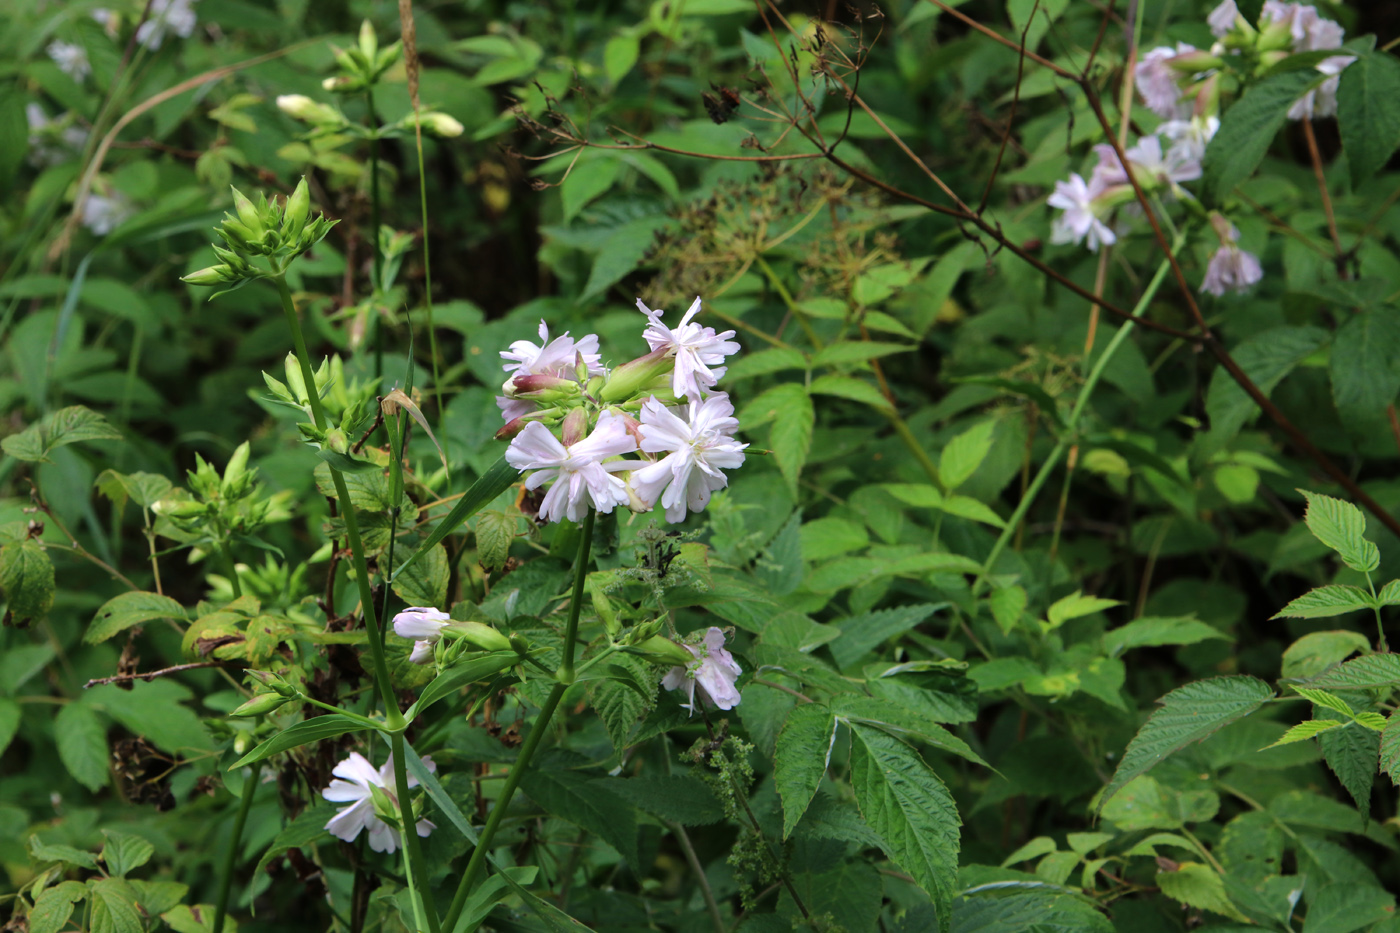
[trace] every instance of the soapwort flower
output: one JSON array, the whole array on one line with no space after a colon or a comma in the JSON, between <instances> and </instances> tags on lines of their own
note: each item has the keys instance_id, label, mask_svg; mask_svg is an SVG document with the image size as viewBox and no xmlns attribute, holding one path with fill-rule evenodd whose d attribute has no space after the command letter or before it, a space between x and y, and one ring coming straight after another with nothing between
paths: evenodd
<instances>
[{"instance_id":1,"label":"soapwort flower","mask_svg":"<svg viewBox=\"0 0 1400 933\"><path fill-rule=\"evenodd\" d=\"M1078 173L1072 173L1068 180L1056 182L1055 191L1047 200L1048 205L1064 212L1053 221L1051 241L1057 244L1087 242L1088 248L1096 252L1100 243L1111 245L1116 242L1116 236L1100 217L1101 206L1100 197L1104 192L1101 182L1095 179L1093 184L1088 184Z\"/></svg>"},{"instance_id":2,"label":"soapwort flower","mask_svg":"<svg viewBox=\"0 0 1400 933\"><path fill-rule=\"evenodd\" d=\"M347 842L353 842L363 830L368 830L370 848L375 851L393 854L400 845L399 831L375 813L372 788L378 787L398 806L394 791L393 755L377 770L358 752L353 752L333 769L332 774L342 780L333 780L322 792L322 798L335 803L347 803L325 825L326 831ZM414 826L420 837L427 837L436 826L430 820L422 819ZM422 761L429 771L436 771L436 765L427 756ZM409 789L418 786L418 779L411 774L407 778Z\"/></svg>"},{"instance_id":3,"label":"soapwort flower","mask_svg":"<svg viewBox=\"0 0 1400 933\"><path fill-rule=\"evenodd\" d=\"M1261 280L1263 275L1261 264L1255 255L1236 246L1240 231L1218 214L1212 214L1211 221L1220 239L1220 245L1209 262L1201 290L1217 296L1222 296L1228 291L1242 292Z\"/></svg>"},{"instance_id":4,"label":"soapwort flower","mask_svg":"<svg viewBox=\"0 0 1400 933\"><path fill-rule=\"evenodd\" d=\"M630 483L640 499L650 507L659 504L664 507L667 522L684 522L688 512L703 511L715 490L727 487L727 477L720 471L736 469L744 463L747 444L739 444L733 436L739 426L727 393L719 393L701 400L692 399L685 408L669 409L653 396L643 405L640 418L641 450L646 453L665 453L666 457L634 470Z\"/></svg>"},{"instance_id":5,"label":"soapwort flower","mask_svg":"<svg viewBox=\"0 0 1400 933\"><path fill-rule=\"evenodd\" d=\"M681 705L694 713L698 686L701 700L709 707L729 710L740 704L741 696L734 683L743 671L729 651L724 648L725 638L723 631L717 627L709 627L700 645L681 645L695 657L688 665L672 667L661 681L666 690L681 690L686 694L687 702Z\"/></svg>"},{"instance_id":6,"label":"soapwort flower","mask_svg":"<svg viewBox=\"0 0 1400 933\"><path fill-rule=\"evenodd\" d=\"M736 335L733 330L718 332L713 328L700 325L693 320L701 310L702 300L698 296L675 328L668 327L660 320L664 311L650 309L638 298L637 306L649 319L643 335L653 351L663 350L675 359L672 380L673 393L677 397L698 400L706 390L711 390L727 369L721 365L727 356L740 352L740 345L730 339Z\"/></svg>"},{"instance_id":7,"label":"soapwort flower","mask_svg":"<svg viewBox=\"0 0 1400 933\"><path fill-rule=\"evenodd\" d=\"M409 659L414 664L425 664L431 662L434 656L434 647L441 637L443 628L451 622L450 616L446 613L431 607L410 607L398 613L393 620L393 627L396 634L403 638L416 640Z\"/></svg>"},{"instance_id":8,"label":"soapwort flower","mask_svg":"<svg viewBox=\"0 0 1400 933\"><path fill-rule=\"evenodd\" d=\"M543 521L558 522L566 518L576 522L582 520L588 508L605 513L630 501L624 481L611 474L636 468L638 461L602 461L637 450L637 440L628 432L625 420L609 411L600 413L593 431L586 437L566 446L541 422L529 422L512 441L505 455L507 462L521 471L532 470L524 485L532 490L554 481L540 506L539 516Z\"/></svg>"}]
</instances>

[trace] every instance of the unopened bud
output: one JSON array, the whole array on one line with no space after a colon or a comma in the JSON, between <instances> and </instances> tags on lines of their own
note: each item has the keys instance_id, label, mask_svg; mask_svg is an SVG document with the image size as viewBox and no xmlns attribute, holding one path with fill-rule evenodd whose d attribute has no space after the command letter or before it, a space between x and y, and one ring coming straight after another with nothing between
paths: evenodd
<instances>
[{"instance_id":1,"label":"unopened bud","mask_svg":"<svg viewBox=\"0 0 1400 933\"><path fill-rule=\"evenodd\" d=\"M1255 46L1258 51L1266 52L1292 49L1293 41L1290 19L1285 19L1280 21L1271 23L1260 31Z\"/></svg>"},{"instance_id":2,"label":"unopened bud","mask_svg":"<svg viewBox=\"0 0 1400 933\"><path fill-rule=\"evenodd\" d=\"M249 442L245 441L235 449L226 466L222 480L222 491L226 496L245 472L249 458L250 450Z\"/></svg>"},{"instance_id":3,"label":"unopened bud","mask_svg":"<svg viewBox=\"0 0 1400 933\"><path fill-rule=\"evenodd\" d=\"M191 285L200 286L211 286L221 284L230 280L233 276L232 270L226 265L222 264L201 269L182 277L181 281Z\"/></svg>"},{"instance_id":4,"label":"unopened bud","mask_svg":"<svg viewBox=\"0 0 1400 933\"><path fill-rule=\"evenodd\" d=\"M284 360L284 370L287 380L287 384L298 401L308 398L308 394L299 360L294 352L289 352Z\"/></svg>"},{"instance_id":5,"label":"unopened bud","mask_svg":"<svg viewBox=\"0 0 1400 933\"><path fill-rule=\"evenodd\" d=\"M275 693L266 693L255 696L230 713L229 717L240 718L248 718L266 715L274 711L289 702L289 698Z\"/></svg>"},{"instance_id":6,"label":"unopened bud","mask_svg":"<svg viewBox=\"0 0 1400 933\"><path fill-rule=\"evenodd\" d=\"M294 240L299 238L309 216L310 208L309 190L305 177L303 177L287 200L285 207L282 232L287 240Z\"/></svg>"},{"instance_id":7,"label":"unopened bud","mask_svg":"<svg viewBox=\"0 0 1400 933\"><path fill-rule=\"evenodd\" d=\"M454 138L462 135L464 127L458 120L444 113L436 112L429 112L420 114L419 119L423 130L441 138Z\"/></svg>"},{"instance_id":8,"label":"unopened bud","mask_svg":"<svg viewBox=\"0 0 1400 933\"><path fill-rule=\"evenodd\" d=\"M450 634L484 650L491 651L511 650L513 646L509 637L488 625L472 621L454 622L444 629L444 634Z\"/></svg>"},{"instance_id":9,"label":"unopened bud","mask_svg":"<svg viewBox=\"0 0 1400 933\"><path fill-rule=\"evenodd\" d=\"M359 49L367 62L373 62L378 52L378 45L377 36L371 22L367 19L362 22L359 34Z\"/></svg>"},{"instance_id":10,"label":"unopened bud","mask_svg":"<svg viewBox=\"0 0 1400 933\"><path fill-rule=\"evenodd\" d=\"M318 127L343 125L346 121L340 111L329 105L315 101L304 95L280 95L277 99L277 105L283 112L296 119Z\"/></svg>"},{"instance_id":11,"label":"unopened bud","mask_svg":"<svg viewBox=\"0 0 1400 933\"><path fill-rule=\"evenodd\" d=\"M630 653L634 653L648 660L661 664L667 664L684 666L696 659L688 650L667 638L659 635L655 635L631 647Z\"/></svg>"},{"instance_id":12,"label":"unopened bud","mask_svg":"<svg viewBox=\"0 0 1400 933\"><path fill-rule=\"evenodd\" d=\"M235 209L241 224L256 237L261 236L263 229L263 225L259 212L248 197L236 188L231 188Z\"/></svg>"},{"instance_id":13,"label":"unopened bud","mask_svg":"<svg viewBox=\"0 0 1400 933\"><path fill-rule=\"evenodd\" d=\"M672 371L674 367L674 358L668 355L671 348L663 347L643 356L624 363L613 369L599 392L599 398L606 403L622 402L635 396L658 377Z\"/></svg>"},{"instance_id":14,"label":"unopened bud","mask_svg":"<svg viewBox=\"0 0 1400 933\"><path fill-rule=\"evenodd\" d=\"M1218 68L1223 65L1223 60L1206 50L1192 50L1167 59L1166 64L1175 71L1192 75Z\"/></svg>"},{"instance_id":15,"label":"unopened bud","mask_svg":"<svg viewBox=\"0 0 1400 933\"><path fill-rule=\"evenodd\" d=\"M580 395L579 383L574 380L546 374L528 374L516 377L509 382L508 397L537 399L549 401L561 401L576 398Z\"/></svg>"},{"instance_id":16,"label":"unopened bud","mask_svg":"<svg viewBox=\"0 0 1400 933\"><path fill-rule=\"evenodd\" d=\"M361 89L364 83L358 79L345 75L340 75L327 78L322 81L322 86L326 91L336 93L346 93Z\"/></svg>"},{"instance_id":17,"label":"unopened bud","mask_svg":"<svg viewBox=\"0 0 1400 933\"><path fill-rule=\"evenodd\" d=\"M586 435L588 419L587 412L582 408L575 408L565 416L562 427L562 442L566 448L583 440Z\"/></svg>"}]
</instances>

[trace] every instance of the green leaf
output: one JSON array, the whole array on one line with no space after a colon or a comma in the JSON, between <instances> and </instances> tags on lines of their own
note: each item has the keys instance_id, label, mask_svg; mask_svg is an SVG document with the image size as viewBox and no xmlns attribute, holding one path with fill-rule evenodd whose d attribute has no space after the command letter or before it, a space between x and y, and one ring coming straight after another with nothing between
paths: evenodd
<instances>
[{"instance_id":1,"label":"green leaf","mask_svg":"<svg viewBox=\"0 0 1400 933\"><path fill-rule=\"evenodd\" d=\"M1350 705L1340 698L1319 689L1299 686L1294 688L1296 692L1316 705L1333 711L1345 716L1347 721L1354 718L1354 712Z\"/></svg>"},{"instance_id":2,"label":"green leaf","mask_svg":"<svg viewBox=\"0 0 1400 933\"><path fill-rule=\"evenodd\" d=\"M481 565L489 570L497 570L504 566L509 556L509 550L516 536L518 525L516 516L488 509L479 515L474 529L478 559Z\"/></svg>"},{"instance_id":3,"label":"green leaf","mask_svg":"<svg viewBox=\"0 0 1400 933\"><path fill-rule=\"evenodd\" d=\"M604 778L600 783L628 803L665 821L679 823L685 826L712 825L725 819L723 808L708 785L698 778L686 775L643 775L631 778Z\"/></svg>"},{"instance_id":4,"label":"green leaf","mask_svg":"<svg viewBox=\"0 0 1400 933\"><path fill-rule=\"evenodd\" d=\"M886 397L874 386L860 379L850 376L830 374L813 379L808 391L814 395L826 395L840 397L863 403L883 413L892 413L893 409Z\"/></svg>"},{"instance_id":5,"label":"green leaf","mask_svg":"<svg viewBox=\"0 0 1400 933\"><path fill-rule=\"evenodd\" d=\"M1005 528L1005 521L988 506L981 502L968 496L950 495L939 506L940 510L947 514L1001 528Z\"/></svg>"},{"instance_id":6,"label":"green leaf","mask_svg":"<svg viewBox=\"0 0 1400 933\"><path fill-rule=\"evenodd\" d=\"M659 683L651 673L651 666L639 658L617 654L611 663L626 673L626 679L609 678L595 682L590 689L590 704L598 714L608 732L615 751L621 755L627 746L627 741L640 719L652 708ZM646 684L645 689L639 689L641 684Z\"/></svg>"},{"instance_id":7,"label":"green leaf","mask_svg":"<svg viewBox=\"0 0 1400 933\"><path fill-rule=\"evenodd\" d=\"M1325 689L1372 689L1392 687L1400 683L1400 654L1388 653L1369 655L1345 662L1330 670L1308 684L1308 686Z\"/></svg>"},{"instance_id":8,"label":"green leaf","mask_svg":"<svg viewBox=\"0 0 1400 933\"><path fill-rule=\"evenodd\" d=\"M6 601L6 621L24 627L34 621L43 621L53 604L55 589L53 564L43 548L35 540L26 540L0 546L0 589Z\"/></svg>"},{"instance_id":9,"label":"green leaf","mask_svg":"<svg viewBox=\"0 0 1400 933\"><path fill-rule=\"evenodd\" d=\"M1266 748L1271 748L1298 742L1313 738L1330 730L1341 728L1345 723L1332 720L1310 720L1298 724L1287 730L1284 735Z\"/></svg>"},{"instance_id":10,"label":"green leaf","mask_svg":"<svg viewBox=\"0 0 1400 933\"><path fill-rule=\"evenodd\" d=\"M1337 92L1337 120L1354 187L1359 187L1362 182L1383 168L1400 143L1400 64L1393 55L1381 50L1373 50L1359 57L1342 72Z\"/></svg>"},{"instance_id":11,"label":"green leaf","mask_svg":"<svg viewBox=\"0 0 1400 933\"><path fill-rule=\"evenodd\" d=\"M807 561L820 561L866 548L869 544L869 536L864 526L846 519L828 516L805 522L801 527L799 537L801 552Z\"/></svg>"},{"instance_id":12,"label":"green leaf","mask_svg":"<svg viewBox=\"0 0 1400 933\"><path fill-rule=\"evenodd\" d=\"M842 620L838 623L841 633L828 647L838 666L843 669L849 667L884 642L911 629L925 621L936 611L948 604L923 603L867 612Z\"/></svg>"},{"instance_id":13,"label":"green leaf","mask_svg":"<svg viewBox=\"0 0 1400 933\"><path fill-rule=\"evenodd\" d=\"M49 453L56 448L83 441L106 440L121 440L121 434L107 422L103 416L79 404L58 410L21 432L9 436L0 441L0 449L19 460L32 461L47 461Z\"/></svg>"},{"instance_id":14,"label":"green leaf","mask_svg":"<svg viewBox=\"0 0 1400 933\"><path fill-rule=\"evenodd\" d=\"M1370 643L1367 637L1356 632L1346 631L1325 631L1310 633L1297 640L1283 654L1281 676L1286 679L1309 679L1315 677L1331 666L1358 652L1370 652Z\"/></svg>"},{"instance_id":15,"label":"green leaf","mask_svg":"<svg viewBox=\"0 0 1400 933\"><path fill-rule=\"evenodd\" d=\"M833 710L840 720L874 726L908 735L941 750L957 755L985 767L991 767L964 742L938 723L916 711L875 698L844 694L833 699Z\"/></svg>"},{"instance_id":16,"label":"green leaf","mask_svg":"<svg viewBox=\"0 0 1400 933\"><path fill-rule=\"evenodd\" d=\"M840 341L828 345L815 353L812 360L812 367L853 364L897 353L908 352L916 349L916 345L899 343L872 341Z\"/></svg>"},{"instance_id":17,"label":"green leaf","mask_svg":"<svg viewBox=\"0 0 1400 933\"><path fill-rule=\"evenodd\" d=\"M1355 611L1372 608L1372 601L1369 593L1355 586L1333 584L1316 588L1293 600L1271 618L1316 618L1333 617Z\"/></svg>"},{"instance_id":18,"label":"green leaf","mask_svg":"<svg viewBox=\"0 0 1400 933\"><path fill-rule=\"evenodd\" d=\"M11 699L0 697L0 755L3 755L17 732L22 716L22 711L20 705Z\"/></svg>"},{"instance_id":19,"label":"green leaf","mask_svg":"<svg viewBox=\"0 0 1400 933\"><path fill-rule=\"evenodd\" d=\"M90 933L143 933L144 928L138 909L134 890L124 881L114 877L90 882L92 912Z\"/></svg>"},{"instance_id":20,"label":"green leaf","mask_svg":"<svg viewBox=\"0 0 1400 933\"><path fill-rule=\"evenodd\" d=\"M990 451L997 421L989 419L978 424L951 439L940 453L938 472L945 489L951 492L968 480L983 462Z\"/></svg>"},{"instance_id":21,"label":"green leaf","mask_svg":"<svg viewBox=\"0 0 1400 933\"><path fill-rule=\"evenodd\" d=\"M1079 590L1056 601L1047 609L1047 619L1052 625L1057 627L1070 620L1094 614L1122 604L1121 601L1083 595Z\"/></svg>"},{"instance_id":22,"label":"green leaf","mask_svg":"<svg viewBox=\"0 0 1400 933\"><path fill-rule=\"evenodd\" d=\"M300 746L350 733L364 731L367 727L359 720L341 714L329 714L314 717L296 724L256 746L231 766L229 770L238 769L280 753Z\"/></svg>"},{"instance_id":23,"label":"green leaf","mask_svg":"<svg viewBox=\"0 0 1400 933\"><path fill-rule=\"evenodd\" d=\"M1100 796L1097 807L1100 812L1107 801L1132 779L1145 773L1165 758L1192 743L1206 738L1225 726L1253 712L1274 696L1273 690L1264 681L1248 676L1224 676L1195 682L1169 692L1159 700L1161 708L1154 711L1129 744L1111 780Z\"/></svg>"},{"instance_id":24,"label":"green leaf","mask_svg":"<svg viewBox=\"0 0 1400 933\"><path fill-rule=\"evenodd\" d=\"M419 549L398 568L394 575L402 573L447 536L457 530L472 516L494 500L520 479L519 471L510 465L503 456L469 488L449 514L439 522L432 533Z\"/></svg>"},{"instance_id":25,"label":"green leaf","mask_svg":"<svg viewBox=\"0 0 1400 933\"><path fill-rule=\"evenodd\" d=\"M1008 635L1018 627L1028 603L1028 594L1024 588L1018 585L1002 586L995 587L988 597L988 607L999 628Z\"/></svg>"},{"instance_id":26,"label":"green leaf","mask_svg":"<svg viewBox=\"0 0 1400 933\"><path fill-rule=\"evenodd\" d=\"M1215 870L1206 865L1195 862L1182 862L1172 871L1158 871L1156 878L1158 886L1164 895L1199 910L1208 910L1243 923L1251 922L1231 901L1226 892L1223 879Z\"/></svg>"},{"instance_id":27,"label":"green leaf","mask_svg":"<svg viewBox=\"0 0 1400 933\"><path fill-rule=\"evenodd\" d=\"M441 543L430 548L403 573L395 573L391 585L395 593L410 606L421 607L437 607L446 605L450 571L446 548Z\"/></svg>"},{"instance_id":28,"label":"green leaf","mask_svg":"<svg viewBox=\"0 0 1400 933\"><path fill-rule=\"evenodd\" d=\"M1386 410L1400 392L1400 360L1392 349L1400 344L1400 309L1380 305L1348 316L1336 333L1329 363L1333 400L1344 423L1356 433L1365 433L1385 420Z\"/></svg>"},{"instance_id":29,"label":"green leaf","mask_svg":"<svg viewBox=\"0 0 1400 933\"><path fill-rule=\"evenodd\" d=\"M70 774L91 791L96 792L108 784L108 750L105 726L91 709L79 703L69 702L61 708L54 722L54 735L60 758Z\"/></svg>"},{"instance_id":30,"label":"green leaf","mask_svg":"<svg viewBox=\"0 0 1400 933\"><path fill-rule=\"evenodd\" d=\"M521 778L520 787L537 804L550 813L594 834L614 848L633 866L638 865L638 829L632 807L597 783L597 779L573 770L543 768L531 765Z\"/></svg>"},{"instance_id":31,"label":"green leaf","mask_svg":"<svg viewBox=\"0 0 1400 933\"><path fill-rule=\"evenodd\" d=\"M1299 489L1308 502L1304 517L1307 525L1317 539L1337 553L1348 567L1359 572L1372 572L1379 566L1379 551L1376 545L1364 537L1366 519L1360 509L1348 502Z\"/></svg>"},{"instance_id":32,"label":"green leaf","mask_svg":"<svg viewBox=\"0 0 1400 933\"><path fill-rule=\"evenodd\" d=\"M106 839L101 854L110 874L121 877L148 862L154 853L154 846L142 837L103 829L103 834Z\"/></svg>"},{"instance_id":33,"label":"green leaf","mask_svg":"<svg viewBox=\"0 0 1400 933\"><path fill-rule=\"evenodd\" d=\"M939 929L944 933L951 931L952 902L957 880L960 820L955 803L944 784L913 749L878 729L853 723L850 773L857 804L867 824L883 839L890 854L932 899L937 912Z\"/></svg>"},{"instance_id":34,"label":"green leaf","mask_svg":"<svg viewBox=\"0 0 1400 933\"><path fill-rule=\"evenodd\" d=\"M587 203L604 193L614 184L622 168L621 162L606 151L593 150L584 152L559 185L564 223L570 222Z\"/></svg>"},{"instance_id":35,"label":"green leaf","mask_svg":"<svg viewBox=\"0 0 1400 933\"><path fill-rule=\"evenodd\" d=\"M1341 728L1328 731L1318 737L1324 759L1355 802L1364 822L1369 817L1372 788L1377 772L1381 735L1358 724L1347 723Z\"/></svg>"},{"instance_id":36,"label":"green leaf","mask_svg":"<svg viewBox=\"0 0 1400 933\"><path fill-rule=\"evenodd\" d=\"M1300 363L1328 341L1330 335L1320 328L1284 326L1268 330L1244 340L1233 351L1234 361L1266 396ZM1209 437L1216 449L1223 448L1258 411L1258 406L1221 366L1212 375L1206 399L1206 413L1210 423ZM1221 138L1218 132L1211 146Z\"/></svg>"},{"instance_id":37,"label":"green leaf","mask_svg":"<svg viewBox=\"0 0 1400 933\"><path fill-rule=\"evenodd\" d=\"M263 853L256 867L254 874L258 874L268 865L291 849L309 845L329 835L324 826L336 814L336 806L318 803L307 808L278 832Z\"/></svg>"},{"instance_id":38,"label":"green leaf","mask_svg":"<svg viewBox=\"0 0 1400 933\"><path fill-rule=\"evenodd\" d=\"M213 905L201 904L192 906L182 904L160 914L161 919L177 933L212 933L214 910ZM234 933L237 924L232 917L225 917L223 933ZM194 911L199 910L198 917Z\"/></svg>"},{"instance_id":39,"label":"green leaf","mask_svg":"<svg viewBox=\"0 0 1400 933\"><path fill-rule=\"evenodd\" d=\"M464 687L487 680L520 662L520 656L513 651L497 651L487 653L460 661L440 674L421 691L418 698L404 715L407 721L411 722L439 700L456 693Z\"/></svg>"},{"instance_id":40,"label":"green leaf","mask_svg":"<svg viewBox=\"0 0 1400 933\"><path fill-rule=\"evenodd\" d=\"M1377 601L1379 605L1384 606L1400 605L1400 579L1393 580L1386 584L1377 595Z\"/></svg>"},{"instance_id":41,"label":"green leaf","mask_svg":"<svg viewBox=\"0 0 1400 933\"><path fill-rule=\"evenodd\" d=\"M1208 199L1218 203L1238 184L1250 176L1262 160L1293 103L1327 77L1312 68L1271 76L1249 88L1241 98L1222 114L1220 128L1207 146L1203 162L1203 187Z\"/></svg>"},{"instance_id":42,"label":"green leaf","mask_svg":"<svg viewBox=\"0 0 1400 933\"><path fill-rule=\"evenodd\" d=\"M1392 712L1380 737L1379 764L1380 770L1388 775L1391 779L1393 784L1400 785L1400 714Z\"/></svg>"},{"instance_id":43,"label":"green leaf","mask_svg":"<svg viewBox=\"0 0 1400 933\"><path fill-rule=\"evenodd\" d=\"M604 48L604 71L609 82L615 85L619 81L633 68L639 56L640 40L636 34L625 33L616 35L609 39Z\"/></svg>"},{"instance_id":44,"label":"green leaf","mask_svg":"<svg viewBox=\"0 0 1400 933\"><path fill-rule=\"evenodd\" d=\"M807 366L806 359L800 351L789 347L774 347L743 354L728 366L725 377L726 381L766 375L789 369L805 370Z\"/></svg>"},{"instance_id":45,"label":"green leaf","mask_svg":"<svg viewBox=\"0 0 1400 933\"><path fill-rule=\"evenodd\" d=\"M961 898L953 904L953 924L958 933L1099 933L1114 933L1114 924L1091 904L1081 897L1057 891L1033 890L1003 894L999 892ZM910 933L916 933L920 928L906 925L903 929Z\"/></svg>"},{"instance_id":46,"label":"green leaf","mask_svg":"<svg viewBox=\"0 0 1400 933\"><path fill-rule=\"evenodd\" d=\"M97 612L84 637L84 641L90 644L100 643L130 628L152 620L165 618L183 620L187 618L186 610L175 600L155 593L136 591L121 594L108 601Z\"/></svg>"},{"instance_id":47,"label":"green leaf","mask_svg":"<svg viewBox=\"0 0 1400 933\"><path fill-rule=\"evenodd\" d=\"M831 710L819 703L799 703L789 713L777 739L774 757L774 782L783 807L783 839L788 838L811 802L828 767L835 738L836 719Z\"/></svg>"},{"instance_id":48,"label":"green leaf","mask_svg":"<svg viewBox=\"0 0 1400 933\"><path fill-rule=\"evenodd\" d=\"M136 502L139 507L147 510L173 489L171 481L162 475L140 472L129 474L122 474L110 469L100 474L93 483L100 493L119 506L123 506L128 497Z\"/></svg>"},{"instance_id":49,"label":"green leaf","mask_svg":"<svg viewBox=\"0 0 1400 933\"><path fill-rule=\"evenodd\" d=\"M1214 627L1191 616L1174 617L1142 617L1108 632L1103 637L1104 652L1112 658L1134 648L1168 645L1189 645L1212 639L1232 640L1229 636Z\"/></svg>"},{"instance_id":50,"label":"green leaf","mask_svg":"<svg viewBox=\"0 0 1400 933\"><path fill-rule=\"evenodd\" d=\"M776 396L773 401L777 409L770 433L770 443L774 458L791 492L796 496L798 488L798 479L809 452L815 423L815 411L811 398L800 384L788 383L769 391L764 397ZM786 390L780 395L776 394L777 389Z\"/></svg>"},{"instance_id":51,"label":"green leaf","mask_svg":"<svg viewBox=\"0 0 1400 933\"><path fill-rule=\"evenodd\" d=\"M1371 885L1352 883L1334 883L1322 888L1309 897L1307 914L1303 926L1303 933L1350 933L1392 916L1395 908L1394 896L1383 889Z\"/></svg>"},{"instance_id":52,"label":"green leaf","mask_svg":"<svg viewBox=\"0 0 1400 933\"><path fill-rule=\"evenodd\" d=\"M57 933L65 927L74 909L74 905L89 896L87 886L75 881L63 881L57 885L46 889L39 895L27 917L29 933Z\"/></svg>"},{"instance_id":53,"label":"green leaf","mask_svg":"<svg viewBox=\"0 0 1400 933\"><path fill-rule=\"evenodd\" d=\"M435 773L430 771L411 745L405 742L405 764L407 772L419 781L428 795L463 837L472 845L476 845L478 837L469 820L447 793Z\"/></svg>"},{"instance_id":54,"label":"green leaf","mask_svg":"<svg viewBox=\"0 0 1400 933\"><path fill-rule=\"evenodd\" d=\"M652 246L657 231L669 221L664 217L645 217L624 224L607 233L593 264L588 281L580 300L585 300L602 294L621 279L636 269Z\"/></svg>"}]
</instances>

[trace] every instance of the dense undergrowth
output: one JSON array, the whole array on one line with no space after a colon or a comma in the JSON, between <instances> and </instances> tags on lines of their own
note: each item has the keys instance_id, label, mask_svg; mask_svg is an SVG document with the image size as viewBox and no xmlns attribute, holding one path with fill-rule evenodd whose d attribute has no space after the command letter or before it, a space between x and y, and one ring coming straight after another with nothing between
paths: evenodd
<instances>
[{"instance_id":1,"label":"dense undergrowth","mask_svg":"<svg viewBox=\"0 0 1400 933\"><path fill-rule=\"evenodd\" d=\"M547 4L249 0L15 1L0 11L0 434L0 914L13 932L255 929L838 932L1396 931L1400 657L1387 644L1400 600L1400 307L1400 21L1389 4L899 0L891 6L703 0Z\"/></svg>"}]
</instances>

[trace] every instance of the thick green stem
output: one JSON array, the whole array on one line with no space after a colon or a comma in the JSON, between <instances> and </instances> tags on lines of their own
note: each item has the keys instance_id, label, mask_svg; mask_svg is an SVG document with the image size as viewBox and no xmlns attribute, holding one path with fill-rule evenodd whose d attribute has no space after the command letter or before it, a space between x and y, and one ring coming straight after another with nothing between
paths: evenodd
<instances>
[{"instance_id":1,"label":"thick green stem","mask_svg":"<svg viewBox=\"0 0 1400 933\"><path fill-rule=\"evenodd\" d=\"M595 514L591 509L584 520L575 571L575 577L566 628L563 656L556 678L556 682L521 749L482 831L479 841L464 872L443 925L449 931L453 930L467 898L484 870L494 836L505 814L522 777L545 734L550 721L564 694L574 680L574 658L579 619L594 527Z\"/></svg>"},{"instance_id":2,"label":"thick green stem","mask_svg":"<svg viewBox=\"0 0 1400 933\"><path fill-rule=\"evenodd\" d=\"M240 841L258 784L262 764L261 760L252 764L250 773L245 780L242 797L223 865L215 907L215 914L211 929L217 933L222 933L231 890L233 874L236 866Z\"/></svg>"},{"instance_id":3,"label":"thick green stem","mask_svg":"<svg viewBox=\"0 0 1400 933\"><path fill-rule=\"evenodd\" d=\"M1023 495L1014 512L983 564L973 589L980 589L1015 530L1021 523L1034 500L1072 442L1077 430L1078 423L1097 384L1112 357L1134 330L1134 322L1130 319L1120 327L1091 370L1066 422L1064 432ZM1154 297L1170 268L1170 257L1163 260L1132 311L1134 317L1140 316ZM1184 232L1179 232L1172 245L1173 254L1180 248L1184 239Z\"/></svg>"},{"instance_id":4,"label":"thick green stem","mask_svg":"<svg viewBox=\"0 0 1400 933\"><path fill-rule=\"evenodd\" d=\"M405 744L401 731L390 734L391 751L403 841L409 873L421 901L428 925L428 933L439 933L440 927L436 907L431 898L426 875L426 868L413 815L406 769Z\"/></svg>"},{"instance_id":5,"label":"thick green stem","mask_svg":"<svg viewBox=\"0 0 1400 933\"><path fill-rule=\"evenodd\" d=\"M234 558L229 544L226 538L222 538L219 543L220 552L226 564L234 599L242 597L241 583L239 579L236 562Z\"/></svg>"},{"instance_id":6,"label":"thick green stem","mask_svg":"<svg viewBox=\"0 0 1400 933\"><path fill-rule=\"evenodd\" d=\"M382 268L382 255L380 245L380 224L379 129L373 98L373 87L366 89L367 116L371 132L369 162L371 189L371 229L369 238L371 247L373 275L372 292L376 297L383 291ZM382 377L384 338L383 340L383 320L375 319L375 377Z\"/></svg>"},{"instance_id":7,"label":"thick green stem","mask_svg":"<svg viewBox=\"0 0 1400 933\"><path fill-rule=\"evenodd\" d=\"M335 487L348 542L352 553L352 564L356 575L376 680L385 708L387 730L393 732L403 729L404 722L394 695L378 624L363 543L359 531L357 518L342 472L328 464L329 472ZM319 395L300 323L289 290L283 277L278 275L274 280L279 291L306 387L316 428L324 430L328 423Z\"/></svg>"}]
</instances>

